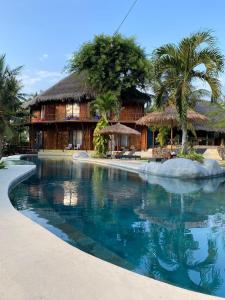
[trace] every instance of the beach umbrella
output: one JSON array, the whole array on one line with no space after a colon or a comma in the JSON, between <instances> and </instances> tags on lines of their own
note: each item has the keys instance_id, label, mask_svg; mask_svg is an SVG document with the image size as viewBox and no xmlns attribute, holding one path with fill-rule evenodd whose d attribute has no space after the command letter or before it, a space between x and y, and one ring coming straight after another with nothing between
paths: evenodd
<instances>
[{"instance_id":1,"label":"beach umbrella","mask_svg":"<svg viewBox=\"0 0 225 300\"><path fill-rule=\"evenodd\" d=\"M119 123L116 123L116 124L109 126L106 127L100 130L99 133L105 135L112 135L117 136L117 151L118 149L118 136L121 135L135 135L137 136L141 134L140 132L134 129Z\"/></svg>"},{"instance_id":2,"label":"beach umbrella","mask_svg":"<svg viewBox=\"0 0 225 300\"><path fill-rule=\"evenodd\" d=\"M173 127L175 127L180 124L179 123L179 117L177 112L176 107L171 105L171 106L166 107L164 110L160 111L156 111L149 113L148 113L143 117L136 121L136 124L140 125L149 126L169 126L171 129L171 147L172 149L173 139ZM188 109L187 116L187 120L192 123L195 122L203 122L209 120L206 116L199 113L191 109Z\"/></svg>"}]
</instances>

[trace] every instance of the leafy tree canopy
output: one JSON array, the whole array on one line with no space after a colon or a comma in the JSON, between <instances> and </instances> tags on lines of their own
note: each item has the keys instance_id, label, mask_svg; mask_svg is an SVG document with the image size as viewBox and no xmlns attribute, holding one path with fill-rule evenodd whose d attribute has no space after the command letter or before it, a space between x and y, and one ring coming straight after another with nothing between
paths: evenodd
<instances>
[{"instance_id":1,"label":"leafy tree canopy","mask_svg":"<svg viewBox=\"0 0 225 300\"><path fill-rule=\"evenodd\" d=\"M136 42L134 38L126 38L119 34L111 36L107 35L99 35L94 37L93 41L89 42L83 44L78 52L75 52L69 63L68 68L70 72L79 71L87 71L91 85L97 89L101 93L111 90L112 91L117 91L126 90L127 88L134 87L145 88L151 71L151 64L148 60L144 50Z\"/></svg>"},{"instance_id":2,"label":"leafy tree canopy","mask_svg":"<svg viewBox=\"0 0 225 300\"><path fill-rule=\"evenodd\" d=\"M24 98L20 91L22 87L20 82L18 78L19 72L20 74L21 67L13 69L10 69L6 64L5 57L3 54L0 58L0 157L1 157L3 145L4 140L8 140L12 138L14 134L13 126L19 109L22 102L21 102Z\"/></svg>"}]
</instances>

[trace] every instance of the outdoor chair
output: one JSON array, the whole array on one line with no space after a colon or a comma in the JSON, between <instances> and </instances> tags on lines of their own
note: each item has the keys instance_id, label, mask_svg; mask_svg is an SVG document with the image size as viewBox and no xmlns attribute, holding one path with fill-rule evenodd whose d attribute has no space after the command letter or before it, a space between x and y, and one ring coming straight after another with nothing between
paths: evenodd
<instances>
[{"instance_id":1,"label":"outdoor chair","mask_svg":"<svg viewBox=\"0 0 225 300\"><path fill-rule=\"evenodd\" d=\"M118 159L119 159L123 158L123 154L124 156L125 154L127 150L128 149L122 149L124 150L115 153L115 158Z\"/></svg>"},{"instance_id":2,"label":"outdoor chair","mask_svg":"<svg viewBox=\"0 0 225 300\"><path fill-rule=\"evenodd\" d=\"M76 144L78 145L74 146L75 151L76 150L80 150L81 148L81 144Z\"/></svg>"},{"instance_id":3,"label":"outdoor chair","mask_svg":"<svg viewBox=\"0 0 225 300\"><path fill-rule=\"evenodd\" d=\"M66 146L65 149L66 150L72 150L73 149L73 145L72 144L68 144L67 148Z\"/></svg>"},{"instance_id":4,"label":"outdoor chair","mask_svg":"<svg viewBox=\"0 0 225 300\"><path fill-rule=\"evenodd\" d=\"M132 151L131 149L128 153L124 152L126 153L120 156L122 157L119 158L124 159L136 159L134 160L138 159L141 159L141 156L139 155L135 155L136 150L134 148Z\"/></svg>"}]
</instances>

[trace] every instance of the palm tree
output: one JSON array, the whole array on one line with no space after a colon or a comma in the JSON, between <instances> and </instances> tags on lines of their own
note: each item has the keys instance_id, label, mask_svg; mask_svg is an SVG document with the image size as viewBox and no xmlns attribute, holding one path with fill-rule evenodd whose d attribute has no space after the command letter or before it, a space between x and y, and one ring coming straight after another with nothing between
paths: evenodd
<instances>
[{"instance_id":1,"label":"palm tree","mask_svg":"<svg viewBox=\"0 0 225 300\"><path fill-rule=\"evenodd\" d=\"M12 138L13 134L12 124L13 120L21 103L23 96L20 92L21 90L21 86L20 81L16 78L19 74L21 67L17 68L11 70L5 63L5 54L0 57L0 159L2 154L4 139L8 139Z\"/></svg>"},{"instance_id":2,"label":"palm tree","mask_svg":"<svg viewBox=\"0 0 225 300\"><path fill-rule=\"evenodd\" d=\"M94 146L97 156L101 156L99 157L105 156L107 150L109 138L100 134L99 131L107 126L108 126L108 124L111 113L114 113L115 117L118 118L120 113L121 105L118 99L118 95L115 92L109 91L97 97L96 100L92 101L90 105L90 110L92 114L98 113L101 117L101 118L97 124L95 129L94 132L94 138L93 140Z\"/></svg>"},{"instance_id":3,"label":"palm tree","mask_svg":"<svg viewBox=\"0 0 225 300\"><path fill-rule=\"evenodd\" d=\"M103 118L108 121L111 113L114 113L117 119L120 112L121 107L120 103L118 99L118 95L116 93L109 91L99 96L93 101L91 102L90 106L90 110L92 114L96 113L96 112Z\"/></svg>"},{"instance_id":4,"label":"palm tree","mask_svg":"<svg viewBox=\"0 0 225 300\"><path fill-rule=\"evenodd\" d=\"M182 132L182 149L185 154L187 150L187 131L188 127L187 122L187 109L194 106L193 96L192 96L195 91L196 79L208 84L211 90L211 97L212 101L216 101L219 97L221 93L221 89L220 82L218 78L219 73L223 71L224 63L224 58L219 50L216 46L216 41L210 31L196 32L190 36L182 39L178 45L172 44L167 44L155 50L156 70L156 76L162 83L160 87L158 87L156 100L157 106L162 106L165 99L173 99L177 109L180 120Z\"/></svg>"}]
</instances>

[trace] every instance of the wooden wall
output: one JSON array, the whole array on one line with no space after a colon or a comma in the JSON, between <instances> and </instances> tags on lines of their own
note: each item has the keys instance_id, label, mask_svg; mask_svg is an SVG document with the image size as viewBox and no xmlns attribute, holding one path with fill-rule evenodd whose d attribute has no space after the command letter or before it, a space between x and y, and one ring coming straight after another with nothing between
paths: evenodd
<instances>
[{"instance_id":1,"label":"wooden wall","mask_svg":"<svg viewBox=\"0 0 225 300\"><path fill-rule=\"evenodd\" d=\"M64 120L66 117L66 103L57 103L53 104L46 104L44 105L45 109L45 120ZM120 115L119 120L124 121L134 121L140 118L144 112L144 107L145 106L141 105L130 104L130 105L123 106ZM89 110L90 103L86 102L82 103L80 103L80 118L85 120L90 118L90 108ZM33 110L32 112L33 118L32 116L31 122L35 122L40 121L41 113L41 106L40 108ZM114 119L114 116L112 114L111 119Z\"/></svg>"},{"instance_id":2,"label":"wooden wall","mask_svg":"<svg viewBox=\"0 0 225 300\"><path fill-rule=\"evenodd\" d=\"M64 120L66 116L66 107L65 103L59 103L61 104L57 104L55 110L55 119L58 120Z\"/></svg>"},{"instance_id":3,"label":"wooden wall","mask_svg":"<svg viewBox=\"0 0 225 300\"><path fill-rule=\"evenodd\" d=\"M43 131L43 143L44 149L54 150L55 149L59 149L63 150L68 146L69 142L69 134L70 130L82 129L83 135L83 142L80 150L94 150L93 143L93 135L95 124L89 124L85 126L81 126L81 124L77 124L72 126L64 125L66 124L61 124L61 126L57 125L58 126L50 125L45 125L42 129L41 126L37 128L30 127L30 143L33 148L35 144L35 132L39 131ZM135 127L134 124L129 124L128 126L133 128L141 132L141 136L129 136L129 147L134 146L138 150L147 150L147 127Z\"/></svg>"},{"instance_id":4,"label":"wooden wall","mask_svg":"<svg viewBox=\"0 0 225 300\"><path fill-rule=\"evenodd\" d=\"M147 143L148 131L147 127L142 127L141 130L141 150L147 150Z\"/></svg>"},{"instance_id":5,"label":"wooden wall","mask_svg":"<svg viewBox=\"0 0 225 300\"><path fill-rule=\"evenodd\" d=\"M45 105L45 113L44 117L45 116L44 118L48 120L55 120L56 105L54 104L47 104L49 105Z\"/></svg>"},{"instance_id":6,"label":"wooden wall","mask_svg":"<svg viewBox=\"0 0 225 300\"><path fill-rule=\"evenodd\" d=\"M68 146L69 142L69 131L67 130L59 130L58 132L57 130L57 135L56 139L57 137L56 144L56 149L64 149Z\"/></svg>"},{"instance_id":7,"label":"wooden wall","mask_svg":"<svg viewBox=\"0 0 225 300\"><path fill-rule=\"evenodd\" d=\"M80 103L80 118L85 119L89 118L90 117L89 108L89 103L85 102L87 103Z\"/></svg>"},{"instance_id":8,"label":"wooden wall","mask_svg":"<svg viewBox=\"0 0 225 300\"><path fill-rule=\"evenodd\" d=\"M136 120L140 118L144 112L144 106L138 105L134 105L135 104L131 105L127 105L122 107L122 110L120 114L119 120Z\"/></svg>"},{"instance_id":9,"label":"wooden wall","mask_svg":"<svg viewBox=\"0 0 225 300\"><path fill-rule=\"evenodd\" d=\"M48 149L50 150L57 149L57 133L55 129L56 128L47 128L49 129L45 130L43 135L44 137L44 149Z\"/></svg>"}]
</instances>

